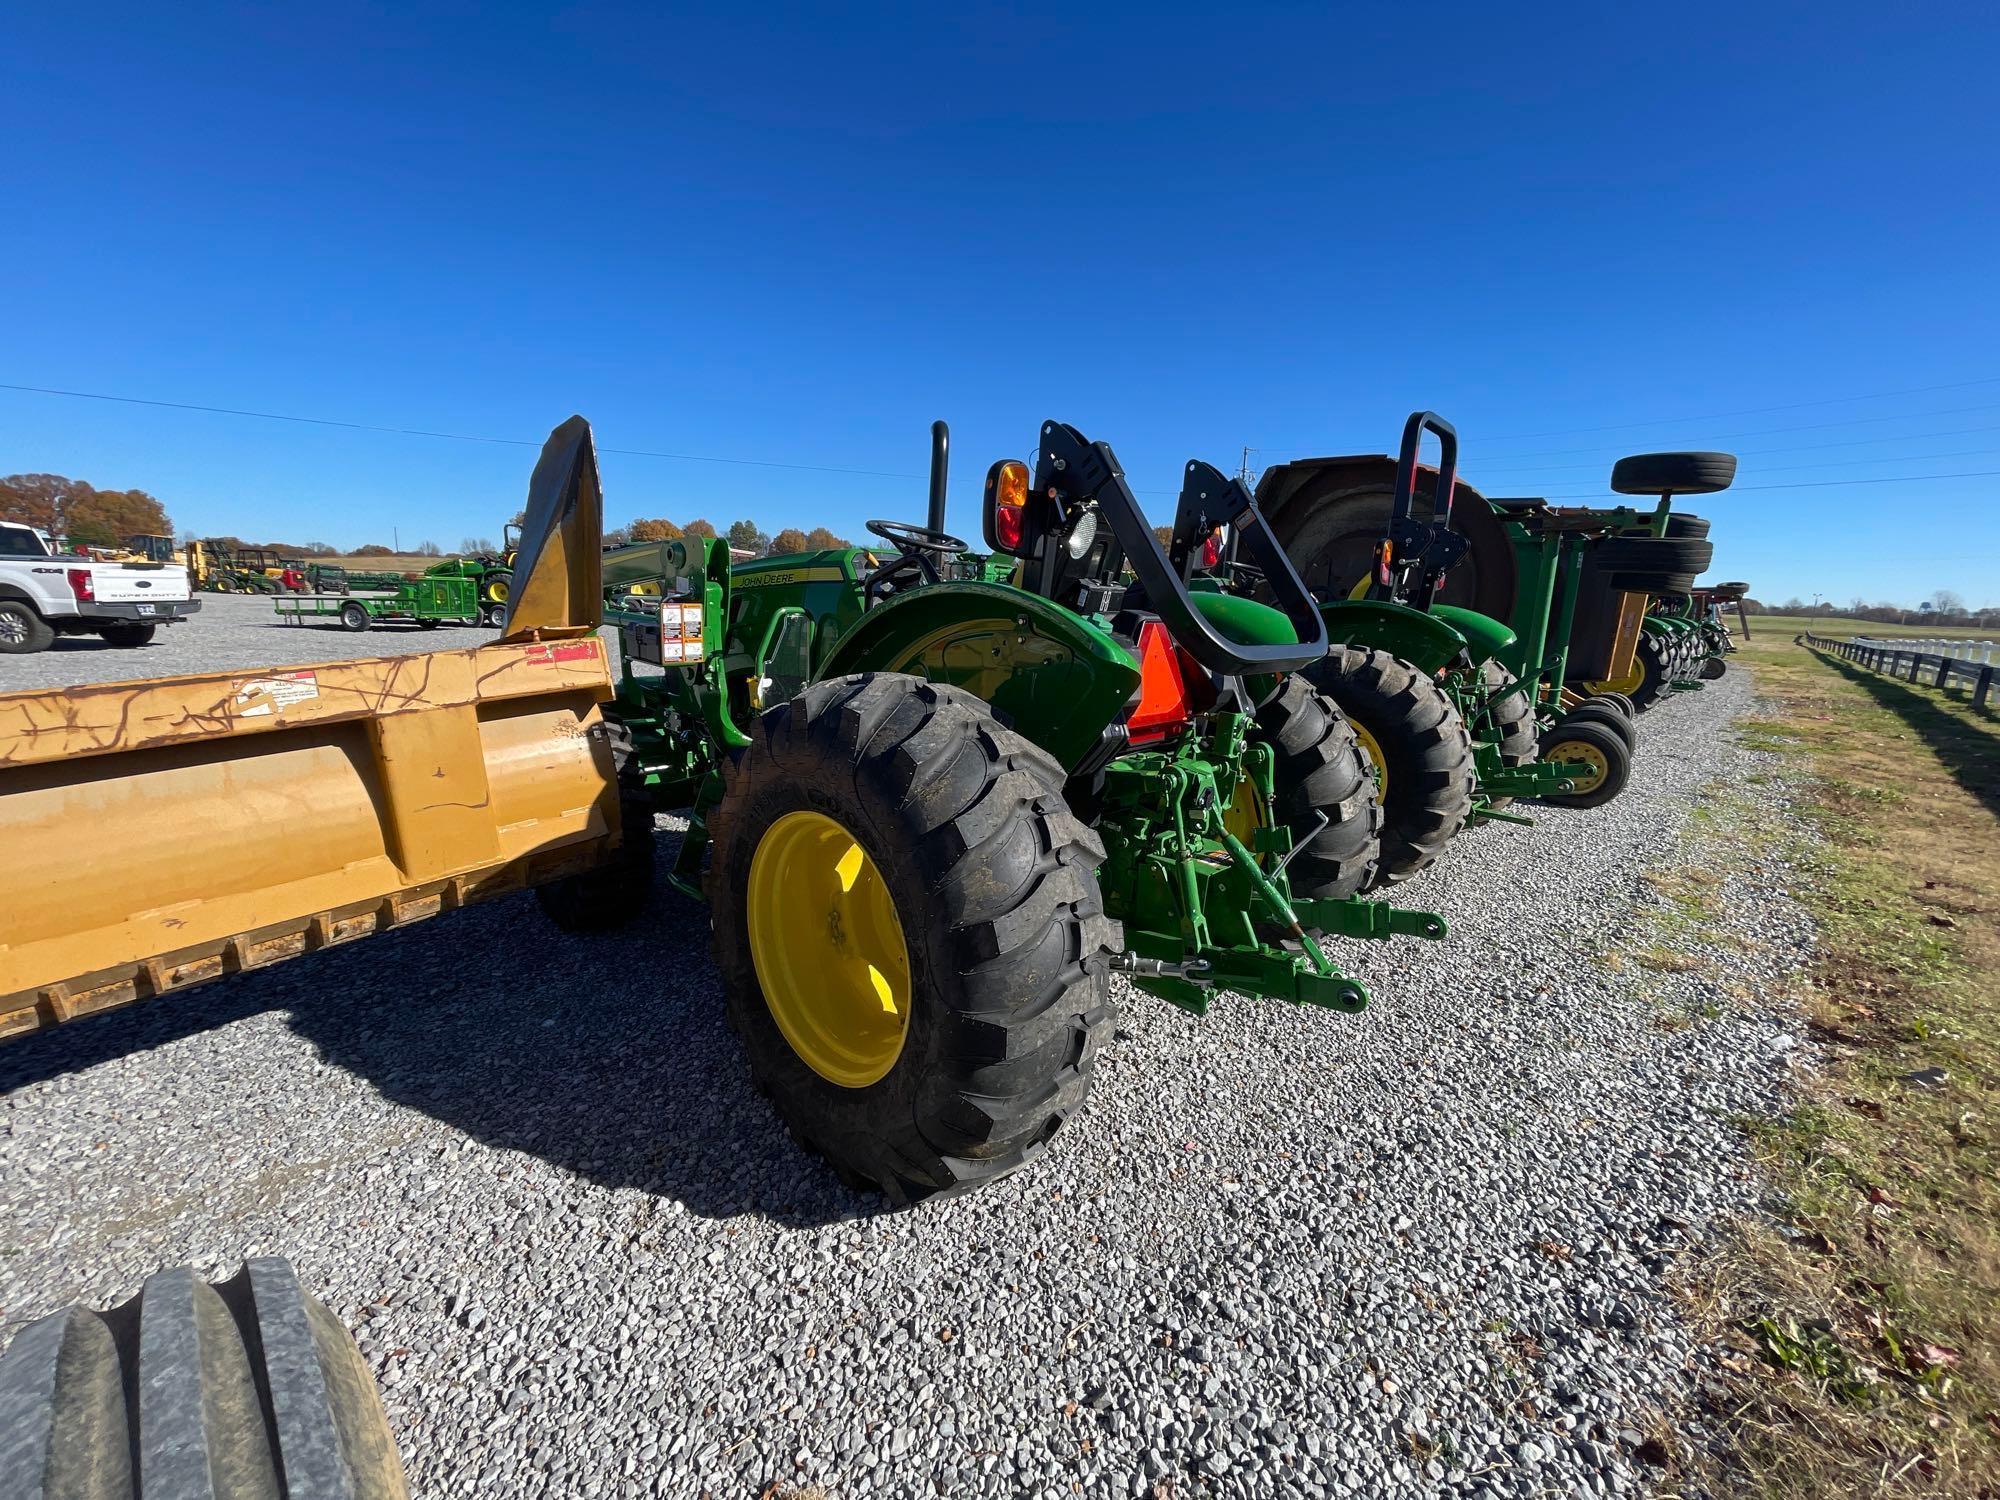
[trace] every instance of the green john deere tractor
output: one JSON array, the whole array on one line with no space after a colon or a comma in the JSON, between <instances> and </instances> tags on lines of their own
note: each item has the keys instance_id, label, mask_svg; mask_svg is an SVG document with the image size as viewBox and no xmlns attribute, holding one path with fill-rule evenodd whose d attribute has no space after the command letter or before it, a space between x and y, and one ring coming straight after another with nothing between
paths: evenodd
<instances>
[{"instance_id":1,"label":"green john deere tractor","mask_svg":"<svg viewBox=\"0 0 2000 1500\"><path fill-rule=\"evenodd\" d=\"M439 562L426 569L425 576L465 577L473 581L478 604L480 624L504 628L507 621L516 560L522 531L519 525L509 521L504 528L502 548L499 552L483 552Z\"/></svg>"},{"instance_id":2,"label":"green john deere tractor","mask_svg":"<svg viewBox=\"0 0 2000 1500\"><path fill-rule=\"evenodd\" d=\"M1266 577L1276 606L1189 588L1162 551L1110 448L1054 421L1042 427L1035 463L997 462L984 487L988 560L944 531L946 434L935 429L928 524L869 521L894 556L851 546L731 565L723 542L690 537L662 544L651 568L621 554L606 612L621 637L622 680L610 711L627 815L622 863L545 889L544 908L570 928L612 926L644 905L654 811L679 810L689 818L670 883L710 904L714 954L754 1076L799 1138L825 1155L847 1179L904 1200L980 1184L1029 1160L1081 1104L1113 1022L1110 975L1199 1014L1221 990L1352 1012L1367 996L1328 956L1326 937L1443 936L1441 918L1358 898L1377 860L1380 817L1359 746L1341 711L1296 673L1325 654L1321 616L1240 482L1190 462L1176 522L1176 552L1219 497ZM570 465L566 483L539 475L531 510L595 486L587 425L577 418L552 439L543 467Z\"/></svg>"},{"instance_id":3,"label":"green john deere tractor","mask_svg":"<svg viewBox=\"0 0 2000 1500\"><path fill-rule=\"evenodd\" d=\"M1681 540L1664 540L1671 507L1664 497L1655 510L1555 508L1538 499L1490 499L1457 480L1457 433L1433 412L1410 417L1398 456L1360 455L1277 464L1260 477L1258 499L1322 606L1334 652L1309 674L1355 721L1380 769L1386 818L1383 869L1391 879L1424 867L1462 823L1483 818L1526 821L1505 810L1518 796L1588 807L1609 801L1627 784L1634 747L1633 705L1598 677L1629 672L1647 592L1680 584ZM1652 455L1620 462L1624 466L1727 455ZM1425 433L1439 439L1436 467L1418 462Z\"/></svg>"}]
</instances>

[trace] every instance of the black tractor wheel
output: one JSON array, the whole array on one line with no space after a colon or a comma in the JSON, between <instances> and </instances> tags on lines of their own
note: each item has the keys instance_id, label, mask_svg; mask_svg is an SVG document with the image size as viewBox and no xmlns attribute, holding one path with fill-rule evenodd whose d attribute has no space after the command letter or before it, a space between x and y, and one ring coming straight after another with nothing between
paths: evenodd
<instances>
[{"instance_id":1,"label":"black tractor wheel","mask_svg":"<svg viewBox=\"0 0 2000 1500\"><path fill-rule=\"evenodd\" d=\"M503 633L507 630L509 618L509 605L504 603L489 604L487 611L488 623Z\"/></svg>"},{"instance_id":2,"label":"black tractor wheel","mask_svg":"<svg viewBox=\"0 0 2000 1500\"><path fill-rule=\"evenodd\" d=\"M1575 773L1571 792L1545 796L1542 800L1558 805L1593 808L1614 799L1630 780L1631 752L1624 738L1607 723L1586 719L1561 722L1542 737L1541 752L1542 761L1568 764Z\"/></svg>"},{"instance_id":3,"label":"black tractor wheel","mask_svg":"<svg viewBox=\"0 0 2000 1500\"><path fill-rule=\"evenodd\" d=\"M1504 694L1503 689L1519 681L1497 661L1487 660L1480 666L1482 691L1488 702L1485 726L1476 726L1482 735L1496 738L1502 766L1512 768L1535 763L1539 756L1539 727L1530 695L1524 689ZM1512 805L1513 797L1491 798L1488 805L1497 810Z\"/></svg>"},{"instance_id":4,"label":"black tractor wheel","mask_svg":"<svg viewBox=\"0 0 2000 1500\"><path fill-rule=\"evenodd\" d=\"M611 749L611 763L619 791L620 841L607 864L537 887L536 898L544 913L562 929L576 933L601 933L621 928L639 916L648 905L655 881L655 819L652 798L640 777L629 729L607 720L600 727Z\"/></svg>"},{"instance_id":5,"label":"black tractor wheel","mask_svg":"<svg viewBox=\"0 0 2000 1500\"><path fill-rule=\"evenodd\" d=\"M419 618L415 622L419 629L426 630L433 630L438 628L442 622L438 619L426 618Z\"/></svg>"},{"instance_id":6,"label":"black tractor wheel","mask_svg":"<svg viewBox=\"0 0 2000 1500\"><path fill-rule=\"evenodd\" d=\"M1384 651L1355 647L1337 647L1302 674L1346 715L1370 761L1383 814L1375 886L1403 881L1434 862L1470 816L1476 790L1471 737L1455 706L1437 683L1410 664Z\"/></svg>"},{"instance_id":7,"label":"black tractor wheel","mask_svg":"<svg viewBox=\"0 0 2000 1500\"><path fill-rule=\"evenodd\" d=\"M1609 704L1614 707L1629 721L1636 721L1637 709L1631 698L1624 693L1612 690L1598 690L1585 699L1585 703L1600 703Z\"/></svg>"},{"instance_id":8,"label":"black tractor wheel","mask_svg":"<svg viewBox=\"0 0 2000 1500\"><path fill-rule=\"evenodd\" d=\"M1031 1161L1088 1096L1097 1053L1113 1031L1108 962L1121 941L1097 887L1103 842L1067 806L1062 767L965 691L900 674L877 673L823 680L757 719L750 745L725 765L723 798L710 819L712 934L729 1017L744 1046L753 1078L800 1141L825 1156L846 1181L904 1202L984 1184Z\"/></svg>"},{"instance_id":9,"label":"black tractor wheel","mask_svg":"<svg viewBox=\"0 0 2000 1500\"><path fill-rule=\"evenodd\" d=\"M361 603L351 601L342 605L339 616L342 627L349 632L358 633L367 631L372 623L369 612Z\"/></svg>"},{"instance_id":10,"label":"black tractor wheel","mask_svg":"<svg viewBox=\"0 0 2000 1500\"><path fill-rule=\"evenodd\" d=\"M1688 513L1671 513L1668 517L1664 535L1669 538L1705 539L1709 535L1711 523L1707 518Z\"/></svg>"},{"instance_id":11,"label":"black tractor wheel","mask_svg":"<svg viewBox=\"0 0 2000 1500\"><path fill-rule=\"evenodd\" d=\"M1705 657L1701 662L1698 674L1702 680L1716 680L1723 677L1727 670L1727 663L1719 656Z\"/></svg>"},{"instance_id":12,"label":"black tractor wheel","mask_svg":"<svg viewBox=\"0 0 2000 1500\"><path fill-rule=\"evenodd\" d=\"M151 1497L321 1495L367 1500L407 1500L403 1467L367 1365L342 1323L302 1289L290 1265L278 1258L256 1258L229 1281L205 1284L186 1266L150 1276L138 1297L103 1314L73 1306L24 1327L0 1360L0 1408L9 1418L0 1439L0 1495L19 1496Z\"/></svg>"},{"instance_id":13,"label":"black tractor wheel","mask_svg":"<svg viewBox=\"0 0 2000 1500\"><path fill-rule=\"evenodd\" d=\"M99 628L96 632L108 645L119 648L136 648L149 644L154 638L157 626L149 623L112 624Z\"/></svg>"},{"instance_id":14,"label":"black tractor wheel","mask_svg":"<svg viewBox=\"0 0 2000 1500\"><path fill-rule=\"evenodd\" d=\"M1642 631L1636 646L1635 667L1639 681L1625 693L1640 712L1648 711L1659 699L1672 679L1672 666L1669 643L1664 637Z\"/></svg>"},{"instance_id":15,"label":"black tractor wheel","mask_svg":"<svg viewBox=\"0 0 2000 1500\"><path fill-rule=\"evenodd\" d=\"M1350 722L1335 702L1315 688L1303 675L1288 675L1256 711L1257 733L1274 751L1275 820L1289 826L1296 839L1310 839L1286 869L1293 894L1310 899L1336 899L1354 895L1373 884L1381 853L1383 810L1376 796L1370 765Z\"/></svg>"},{"instance_id":16,"label":"black tractor wheel","mask_svg":"<svg viewBox=\"0 0 2000 1500\"><path fill-rule=\"evenodd\" d=\"M32 606L22 601L0 599L0 654L29 654L46 649L54 640L54 631Z\"/></svg>"},{"instance_id":17,"label":"black tractor wheel","mask_svg":"<svg viewBox=\"0 0 2000 1500\"><path fill-rule=\"evenodd\" d=\"M1735 455L1717 452L1674 452L1633 455L1617 460L1612 471L1611 488L1615 493L1653 496L1710 493L1729 488L1735 478L1737 463Z\"/></svg>"},{"instance_id":18,"label":"black tractor wheel","mask_svg":"<svg viewBox=\"0 0 2000 1500\"><path fill-rule=\"evenodd\" d=\"M1628 751L1636 755L1637 743L1636 724L1613 705L1585 703L1563 714L1558 727L1576 722L1591 721L1606 724L1625 741Z\"/></svg>"}]
</instances>

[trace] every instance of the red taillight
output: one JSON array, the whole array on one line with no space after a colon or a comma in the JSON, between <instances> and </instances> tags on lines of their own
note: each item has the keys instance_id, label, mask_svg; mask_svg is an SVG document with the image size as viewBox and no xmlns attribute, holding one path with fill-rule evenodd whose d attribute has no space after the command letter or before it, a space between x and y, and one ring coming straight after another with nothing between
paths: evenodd
<instances>
[{"instance_id":1,"label":"red taillight","mask_svg":"<svg viewBox=\"0 0 2000 1500\"><path fill-rule=\"evenodd\" d=\"M1126 720L1129 742L1135 745L1157 740L1190 721L1189 697L1177 650L1165 626L1155 619L1142 624L1138 640L1141 674L1139 704Z\"/></svg>"},{"instance_id":2,"label":"red taillight","mask_svg":"<svg viewBox=\"0 0 2000 1500\"><path fill-rule=\"evenodd\" d=\"M991 519L990 539L1001 551L1017 554L1023 546L1025 535L1025 519L1030 479L1026 465L1017 460L1002 460L991 466L986 483L986 501Z\"/></svg>"},{"instance_id":3,"label":"red taillight","mask_svg":"<svg viewBox=\"0 0 2000 1500\"><path fill-rule=\"evenodd\" d=\"M1221 528L1217 528L1204 542L1201 556L1203 569L1214 569L1221 559L1223 545Z\"/></svg>"},{"instance_id":4,"label":"red taillight","mask_svg":"<svg viewBox=\"0 0 2000 1500\"><path fill-rule=\"evenodd\" d=\"M93 573L88 569L72 568L67 571L68 582L76 599L80 602L95 602Z\"/></svg>"}]
</instances>

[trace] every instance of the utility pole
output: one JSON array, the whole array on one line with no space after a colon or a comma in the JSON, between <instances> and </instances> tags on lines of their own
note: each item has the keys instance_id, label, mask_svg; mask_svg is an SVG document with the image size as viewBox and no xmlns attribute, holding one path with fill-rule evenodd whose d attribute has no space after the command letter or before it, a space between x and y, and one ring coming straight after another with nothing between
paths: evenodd
<instances>
[{"instance_id":1,"label":"utility pole","mask_svg":"<svg viewBox=\"0 0 2000 1500\"><path fill-rule=\"evenodd\" d=\"M1242 458L1238 476L1247 489L1251 487L1251 473L1249 458L1254 450L1246 446L1242 448Z\"/></svg>"},{"instance_id":2,"label":"utility pole","mask_svg":"<svg viewBox=\"0 0 2000 1500\"><path fill-rule=\"evenodd\" d=\"M399 527L392 526L392 550L400 556Z\"/></svg>"}]
</instances>

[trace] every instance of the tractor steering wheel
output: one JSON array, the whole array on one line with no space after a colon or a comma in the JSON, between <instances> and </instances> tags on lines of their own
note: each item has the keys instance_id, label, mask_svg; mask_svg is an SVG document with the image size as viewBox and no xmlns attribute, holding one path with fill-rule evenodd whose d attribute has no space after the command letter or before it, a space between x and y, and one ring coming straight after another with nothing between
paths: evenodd
<instances>
[{"instance_id":1,"label":"tractor steering wheel","mask_svg":"<svg viewBox=\"0 0 2000 1500\"><path fill-rule=\"evenodd\" d=\"M933 553L948 557L968 550L966 542L943 532L912 523L873 519L866 522L866 530L896 545L900 551L922 554Z\"/></svg>"},{"instance_id":2,"label":"tractor steering wheel","mask_svg":"<svg viewBox=\"0 0 2000 1500\"><path fill-rule=\"evenodd\" d=\"M875 519L866 523L866 530L896 545L901 555L873 571L864 585L864 607L871 608L904 589L942 580L939 563L967 550L964 542L943 532L914 524Z\"/></svg>"}]
</instances>

